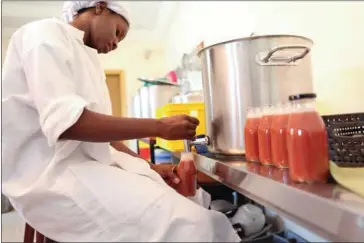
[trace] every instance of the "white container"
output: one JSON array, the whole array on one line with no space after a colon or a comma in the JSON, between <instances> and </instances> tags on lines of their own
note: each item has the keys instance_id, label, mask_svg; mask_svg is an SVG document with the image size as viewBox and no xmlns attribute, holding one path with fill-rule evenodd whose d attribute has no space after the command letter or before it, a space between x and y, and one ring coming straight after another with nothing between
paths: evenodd
<instances>
[{"instance_id":1,"label":"white container","mask_svg":"<svg viewBox=\"0 0 364 243\"><path fill-rule=\"evenodd\" d=\"M146 86L140 88L140 100L141 114L141 118L150 118L151 116L150 112L149 99L149 91L148 87L144 87Z\"/></svg>"},{"instance_id":2,"label":"white container","mask_svg":"<svg viewBox=\"0 0 364 243\"><path fill-rule=\"evenodd\" d=\"M142 117L141 110L141 104L140 95L140 91L138 90L136 94L133 98L133 111L132 116L136 118L140 118Z\"/></svg>"},{"instance_id":3,"label":"white container","mask_svg":"<svg viewBox=\"0 0 364 243\"><path fill-rule=\"evenodd\" d=\"M204 101L202 91L193 91L195 92L190 92L184 95L177 95L172 98L172 103L203 103Z\"/></svg>"},{"instance_id":4,"label":"white container","mask_svg":"<svg viewBox=\"0 0 364 243\"><path fill-rule=\"evenodd\" d=\"M157 109L169 103L172 103L172 98L180 92L180 88L179 86L171 85L153 85L148 87L149 108L150 119L151 118L156 118L156 113Z\"/></svg>"},{"instance_id":5,"label":"white container","mask_svg":"<svg viewBox=\"0 0 364 243\"><path fill-rule=\"evenodd\" d=\"M262 230L265 224L265 216L262 210L258 207L254 205L250 204L247 204L240 207L234 216L231 220L233 224L239 224L243 227L245 236L249 236Z\"/></svg>"}]
</instances>

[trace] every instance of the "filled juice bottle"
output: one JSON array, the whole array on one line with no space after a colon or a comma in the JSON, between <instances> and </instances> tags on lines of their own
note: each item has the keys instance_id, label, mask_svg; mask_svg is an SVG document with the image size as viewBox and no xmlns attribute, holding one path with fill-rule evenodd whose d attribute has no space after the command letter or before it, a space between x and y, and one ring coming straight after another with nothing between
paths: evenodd
<instances>
[{"instance_id":1,"label":"filled juice bottle","mask_svg":"<svg viewBox=\"0 0 364 243\"><path fill-rule=\"evenodd\" d=\"M254 109L255 108L249 108L248 110L246 123L244 129L245 152L246 160L250 162L258 162L259 160L259 152L258 133L258 129L260 121L260 115L261 115L258 108Z\"/></svg>"},{"instance_id":2,"label":"filled juice bottle","mask_svg":"<svg viewBox=\"0 0 364 243\"><path fill-rule=\"evenodd\" d=\"M275 110L276 114L272 117L271 132L271 148L272 162L276 167L281 168L288 168L289 164L288 163L287 137L287 132L288 120L290 112L290 107L288 103L284 104L278 104Z\"/></svg>"},{"instance_id":3,"label":"filled juice bottle","mask_svg":"<svg viewBox=\"0 0 364 243\"><path fill-rule=\"evenodd\" d=\"M289 98L292 103L292 111L288 118L287 137L288 158L291 181L309 183L323 182L327 181L329 174L329 166L328 147L327 134L324 122L321 117L315 109L315 102L316 94L301 94L297 95L291 96Z\"/></svg>"},{"instance_id":4,"label":"filled juice bottle","mask_svg":"<svg viewBox=\"0 0 364 243\"><path fill-rule=\"evenodd\" d=\"M263 108L263 112L260 121L258 129L258 133L259 155L259 160L261 164L266 165L272 165L271 150L271 124L273 116L272 110L273 111L272 107L266 106Z\"/></svg>"},{"instance_id":5,"label":"filled juice bottle","mask_svg":"<svg viewBox=\"0 0 364 243\"><path fill-rule=\"evenodd\" d=\"M180 194L187 197L191 197L195 196L196 192L197 184L197 170L194 161L193 154L188 152L184 152L181 154L181 158L176 170L177 175L180 179L181 180L176 189Z\"/></svg>"}]
</instances>

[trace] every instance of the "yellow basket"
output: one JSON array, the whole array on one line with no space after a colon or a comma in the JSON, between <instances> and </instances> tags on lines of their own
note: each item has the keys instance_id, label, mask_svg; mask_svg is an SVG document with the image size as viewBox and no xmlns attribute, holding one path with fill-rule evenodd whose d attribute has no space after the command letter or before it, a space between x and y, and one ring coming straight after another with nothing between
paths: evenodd
<instances>
[{"instance_id":1,"label":"yellow basket","mask_svg":"<svg viewBox=\"0 0 364 243\"><path fill-rule=\"evenodd\" d=\"M200 123L196 130L196 134L198 135L202 134L206 134L205 117L204 103L189 103L185 104L168 104L164 106L159 108L156 113L157 118L169 117L169 116L185 114L199 119ZM162 148L172 152L180 152L184 150L184 145L183 140L171 141L165 140L160 138L156 138L156 145Z\"/></svg>"},{"instance_id":2,"label":"yellow basket","mask_svg":"<svg viewBox=\"0 0 364 243\"><path fill-rule=\"evenodd\" d=\"M146 143L142 141L138 140L138 145L140 149L147 148L149 148L149 144Z\"/></svg>"}]
</instances>

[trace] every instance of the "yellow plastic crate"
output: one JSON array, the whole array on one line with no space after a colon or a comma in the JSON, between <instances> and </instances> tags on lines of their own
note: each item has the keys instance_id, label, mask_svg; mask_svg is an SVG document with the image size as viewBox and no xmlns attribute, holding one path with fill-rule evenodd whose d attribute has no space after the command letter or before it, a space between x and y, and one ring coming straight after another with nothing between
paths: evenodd
<instances>
[{"instance_id":1,"label":"yellow plastic crate","mask_svg":"<svg viewBox=\"0 0 364 243\"><path fill-rule=\"evenodd\" d=\"M204 103L188 103L186 104L168 104L164 106L159 108L156 113L157 118L169 117L169 116L185 114L199 119L200 123L196 130L196 134L198 135L202 134L206 134L205 118L205 114ZM156 145L162 148L172 152L180 152L184 150L184 145L183 140L171 141L165 140L160 138L156 138Z\"/></svg>"},{"instance_id":2,"label":"yellow plastic crate","mask_svg":"<svg viewBox=\"0 0 364 243\"><path fill-rule=\"evenodd\" d=\"M140 149L147 148L149 148L149 144L146 143L142 141L138 140L138 145Z\"/></svg>"}]
</instances>

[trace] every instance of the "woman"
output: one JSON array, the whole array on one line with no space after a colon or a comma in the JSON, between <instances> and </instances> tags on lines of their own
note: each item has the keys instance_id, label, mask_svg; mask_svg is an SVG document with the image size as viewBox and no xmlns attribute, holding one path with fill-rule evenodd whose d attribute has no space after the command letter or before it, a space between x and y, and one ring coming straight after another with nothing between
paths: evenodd
<instances>
[{"instance_id":1,"label":"woman","mask_svg":"<svg viewBox=\"0 0 364 243\"><path fill-rule=\"evenodd\" d=\"M3 71L3 167L3 192L31 226L48 237L59 242L93 241L97 242L140 241L239 241L228 219L220 213L209 211L175 192L172 186L180 180L172 173L155 167L151 167L118 141L146 137L161 137L165 139L189 139L195 136L198 119L186 116L177 116L160 119L140 119L111 117L111 106L102 68L96 53L107 53L117 48L117 44L125 37L129 29L129 17L119 2L81 1L65 2L63 16L67 23L54 19L40 20L24 26L13 35L9 45ZM110 145L119 151L116 158L111 158Z\"/></svg>"}]
</instances>

